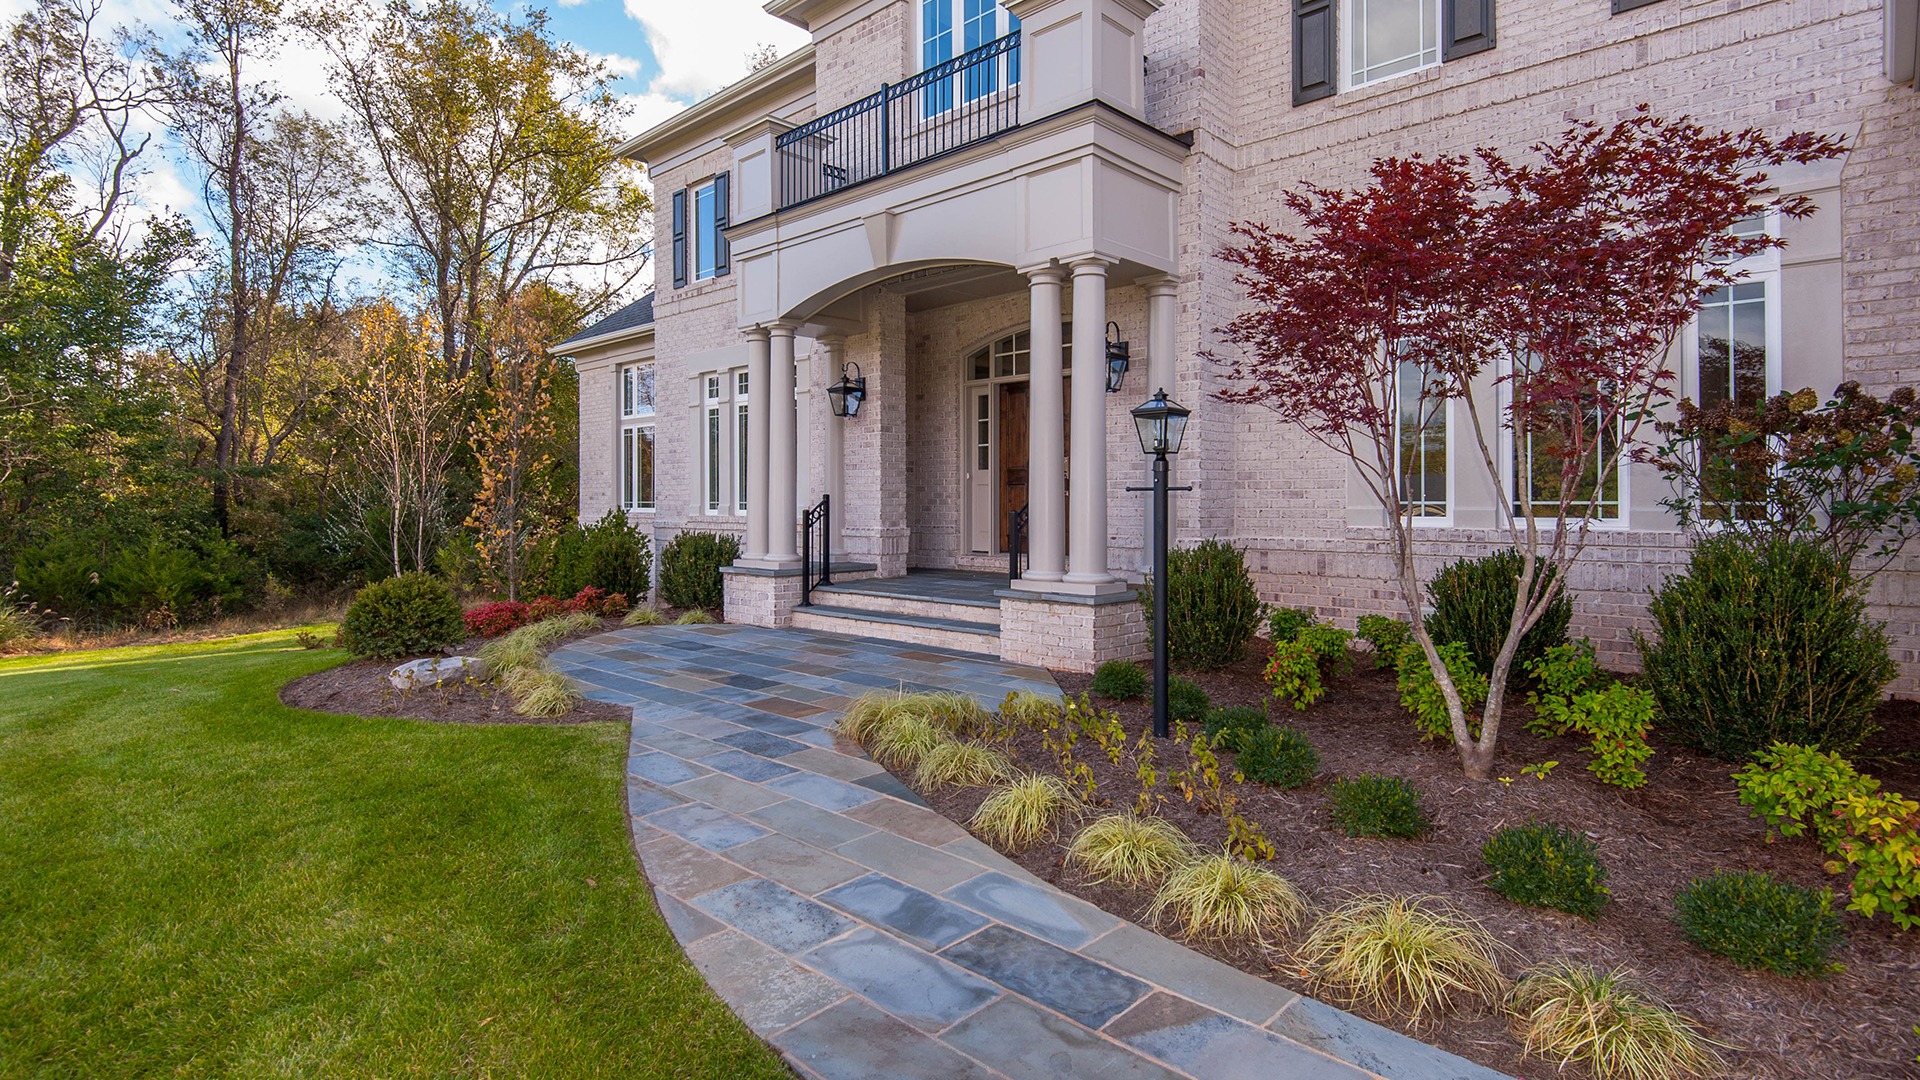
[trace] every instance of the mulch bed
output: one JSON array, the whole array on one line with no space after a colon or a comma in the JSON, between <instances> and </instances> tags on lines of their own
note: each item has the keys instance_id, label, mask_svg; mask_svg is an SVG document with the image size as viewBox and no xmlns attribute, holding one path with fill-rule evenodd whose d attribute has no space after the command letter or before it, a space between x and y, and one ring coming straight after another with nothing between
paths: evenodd
<instances>
[{"instance_id":1,"label":"mulch bed","mask_svg":"<svg viewBox=\"0 0 1920 1080\"><path fill-rule=\"evenodd\" d=\"M1356 654L1355 671L1332 679L1326 697L1303 713L1277 705L1273 719L1305 732L1322 757L1323 775L1294 792L1238 783L1242 813L1262 827L1278 852L1270 865L1324 907L1356 892L1438 895L1479 920L1518 954L1505 966L1510 976L1535 963L1565 959L1634 970L1659 994L1728 1045L1732 1077L1920 1077L1914 1024L1920 1023L1920 932L1899 933L1888 920L1845 915L1848 943L1837 955L1846 970L1826 979L1789 979L1739 968L1688 943L1672 919L1674 895L1687 881L1722 868L1767 870L1802 885L1836 887L1836 907L1844 904L1843 880L1824 875L1820 850L1807 839L1766 842L1764 828L1737 801L1729 764L1657 743L1646 786L1631 792L1602 785L1585 770L1588 759L1576 735L1546 741L1524 731L1525 705L1516 702L1503 726L1497 772L1513 783L1469 784L1449 746L1422 742L1398 700L1392 674L1372 669L1368 654ZM1574 826L1595 837L1609 872L1612 900L1597 922L1511 903L1488 889L1479 847L1496 828L1532 819ZM1351 839L1333 827L1323 797L1331 776L1365 772L1396 774L1415 783L1435 827L1419 841ZM1518 1076L1552 1073L1551 1064L1524 1058L1500 1016L1460 1014L1413 1034L1455 1053ZM1882 708L1886 731L1857 757L1892 790L1920 794L1920 705L1901 701ZM1148 891L1087 883L1063 866L1064 848L1058 842L1012 856L1027 870L1117 915L1146 925ZM1190 941L1202 952L1304 994L1315 989L1280 951ZM1262 704L1261 663L1252 657L1231 669L1195 676L1217 705ZM1095 767L1100 801L1123 810L1139 791L1130 764L1117 767L1086 746L1078 756ZM1173 794L1161 813L1205 846L1220 847L1227 832L1219 817L1199 814ZM921 792L939 811L964 824L985 796L981 788ZM1037 733L1022 732L1008 749L1023 767L1058 770ZM1100 701L1137 733L1151 722L1148 703ZM1550 760L1561 762L1545 780L1521 775L1520 766ZM1069 695L1087 689L1086 675L1054 673ZM1394 1017L1370 1018L1404 1030Z\"/></svg>"},{"instance_id":2,"label":"mulch bed","mask_svg":"<svg viewBox=\"0 0 1920 1080\"><path fill-rule=\"evenodd\" d=\"M490 682L457 681L405 691L394 688L387 677L403 661L357 660L295 679L280 689L280 701L292 707L344 715L391 717L445 723L547 725L630 721L630 708L584 699L561 717L531 718L515 714L511 697ZM475 638L436 655L475 655L486 640ZM594 634L618 624L611 620Z\"/></svg>"}]
</instances>

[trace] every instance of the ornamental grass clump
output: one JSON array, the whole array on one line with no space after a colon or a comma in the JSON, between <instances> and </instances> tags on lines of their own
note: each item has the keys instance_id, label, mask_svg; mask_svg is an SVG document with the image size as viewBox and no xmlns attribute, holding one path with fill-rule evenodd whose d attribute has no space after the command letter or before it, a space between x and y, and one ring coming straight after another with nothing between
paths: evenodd
<instances>
[{"instance_id":1,"label":"ornamental grass clump","mask_svg":"<svg viewBox=\"0 0 1920 1080\"><path fill-rule=\"evenodd\" d=\"M663 614L653 605L644 603L635 606L621 619L622 625L627 627L659 625L665 621Z\"/></svg>"},{"instance_id":2,"label":"ornamental grass clump","mask_svg":"<svg viewBox=\"0 0 1920 1080\"><path fill-rule=\"evenodd\" d=\"M512 692L515 702L515 713L532 718L554 718L570 712L581 700L569 681L560 673L544 668L523 668L515 672L518 678Z\"/></svg>"},{"instance_id":3,"label":"ornamental grass clump","mask_svg":"<svg viewBox=\"0 0 1920 1080\"><path fill-rule=\"evenodd\" d=\"M1418 790L1403 778L1373 774L1361 774L1336 780L1328 790L1329 805L1335 824L1350 836L1410 839L1420 837L1428 828L1430 823L1419 801Z\"/></svg>"},{"instance_id":4,"label":"ornamental grass clump","mask_svg":"<svg viewBox=\"0 0 1920 1080\"><path fill-rule=\"evenodd\" d=\"M1309 907L1303 894L1282 876L1226 853L1208 854L1179 865L1165 877L1147 914L1155 924L1170 914L1186 937L1198 939L1249 941L1264 945L1294 929L1306 916Z\"/></svg>"},{"instance_id":5,"label":"ornamental grass clump","mask_svg":"<svg viewBox=\"0 0 1920 1080\"><path fill-rule=\"evenodd\" d=\"M1014 774L1013 766L1004 754L979 742L948 739L937 744L922 757L914 774L916 786L934 790L946 786L983 786L1005 780Z\"/></svg>"},{"instance_id":6,"label":"ornamental grass clump","mask_svg":"<svg viewBox=\"0 0 1920 1080\"><path fill-rule=\"evenodd\" d=\"M1522 978L1509 1001L1512 1027L1527 1054L1556 1061L1561 1068L1576 1061L1598 1080L1667 1080L1718 1075L1725 1065L1712 1042L1689 1020L1635 984L1627 974L1563 962L1532 971Z\"/></svg>"},{"instance_id":7,"label":"ornamental grass clump","mask_svg":"<svg viewBox=\"0 0 1920 1080\"><path fill-rule=\"evenodd\" d=\"M1608 901L1607 872L1599 859L1597 846L1585 834L1554 824L1533 823L1503 828L1495 832L1482 847L1482 858L1493 872L1487 883L1492 890L1515 903L1558 910L1592 920L1598 917Z\"/></svg>"},{"instance_id":8,"label":"ornamental grass clump","mask_svg":"<svg viewBox=\"0 0 1920 1080\"><path fill-rule=\"evenodd\" d=\"M903 710L876 730L864 745L869 754L883 766L896 771L915 770L930 752L943 743L952 741L949 735L933 721L922 715Z\"/></svg>"},{"instance_id":9,"label":"ornamental grass clump","mask_svg":"<svg viewBox=\"0 0 1920 1080\"><path fill-rule=\"evenodd\" d=\"M1112 660L1100 664L1096 669L1089 687L1093 693L1118 700L1131 700L1143 697L1148 689L1148 674L1142 666L1132 661Z\"/></svg>"},{"instance_id":10,"label":"ornamental grass clump","mask_svg":"<svg viewBox=\"0 0 1920 1080\"><path fill-rule=\"evenodd\" d=\"M995 846L1008 851L1021 851L1041 841L1052 831L1060 818L1077 805L1077 801L1065 783L1055 776L1029 774L997 789L979 806L969 825Z\"/></svg>"},{"instance_id":11,"label":"ornamental grass clump","mask_svg":"<svg viewBox=\"0 0 1920 1080\"><path fill-rule=\"evenodd\" d=\"M1197 851L1189 836L1164 819L1123 813L1101 817L1077 832L1067 847L1067 862L1094 884L1110 880L1129 886L1153 885L1163 879L1169 872L1193 858Z\"/></svg>"},{"instance_id":12,"label":"ornamental grass clump","mask_svg":"<svg viewBox=\"0 0 1920 1080\"><path fill-rule=\"evenodd\" d=\"M1298 788L1312 781L1318 772L1320 764L1319 756L1305 735L1292 728L1265 726L1242 736L1238 744L1238 755L1234 763L1244 780L1286 789Z\"/></svg>"},{"instance_id":13,"label":"ornamental grass clump","mask_svg":"<svg viewBox=\"0 0 1920 1080\"><path fill-rule=\"evenodd\" d=\"M1322 916L1296 955L1318 984L1350 1004L1363 1006L1377 1013L1404 1017L1414 1026L1471 1003L1492 1007L1504 997L1508 984L1497 963L1505 949L1476 922L1434 897L1361 896Z\"/></svg>"},{"instance_id":14,"label":"ornamental grass clump","mask_svg":"<svg viewBox=\"0 0 1920 1080\"><path fill-rule=\"evenodd\" d=\"M706 610L702 608L694 608L685 611L673 621L673 625L707 625L714 624L718 621Z\"/></svg>"},{"instance_id":15,"label":"ornamental grass clump","mask_svg":"<svg viewBox=\"0 0 1920 1080\"><path fill-rule=\"evenodd\" d=\"M1676 897L1677 920L1688 939L1703 948L1743 966L1786 976L1824 976L1841 968L1831 958L1832 951L1845 943L1840 918L1832 909L1832 891L1805 889L1761 872L1724 870L1689 883Z\"/></svg>"},{"instance_id":16,"label":"ornamental grass clump","mask_svg":"<svg viewBox=\"0 0 1920 1080\"><path fill-rule=\"evenodd\" d=\"M989 719L989 713L972 695L955 691L931 691L909 694L902 698L901 707L932 722L949 733L960 735L976 733L984 729Z\"/></svg>"}]
</instances>

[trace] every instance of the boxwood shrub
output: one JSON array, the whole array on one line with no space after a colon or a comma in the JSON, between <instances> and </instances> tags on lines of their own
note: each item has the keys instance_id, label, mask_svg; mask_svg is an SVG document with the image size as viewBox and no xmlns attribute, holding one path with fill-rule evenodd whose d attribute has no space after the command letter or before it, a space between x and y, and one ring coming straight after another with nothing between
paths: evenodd
<instances>
[{"instance_id":1,"label":"boxwood shrub","mask_svg":"<svg viewBox=\"0 0 1920 1080\"><path fill-rule=\"evenodd\" d=\"M1511 620L1523 558L1519 550L1507 549L1476 559L1463 559L1445 566L1426 587L1433 609L1424 622L1435 643L1459 642L1465 645L1472 663L1483 676L1490 676L1495 658L1505 638ZM1517 680L1528 662L1544 654L1549 647L1566 643L1572 615L1573 600L1562 588L1535 625L1522 637L1512 661L1511 674ZM1533 594L1539 595L1549 584L1538 570Z\"/></svg>"},{"instance_id":2,"label":"boxwood shrub","mask_svg":"<svg viewBox=\"0 0 1920 1080\"><path fill-rule=\"evenodd\" d=\"M1866 618L1864 599L1847 566L1817 545L1801 540L1756 541L1733 535L1700 540L1692 552L1688 573L1665 581L1649 605L1658 637L1635 634L1645 670L1644 685L1655 696L1663 730L1676 741L1730 761L1743 761L1776 742L1848 754L1876 730L1872 717L1885 684L1897 673L1882 626Z\"/></svg>"},{"instance_id":3,"label":"boxwood shrub","mask_svg":"<svg viewBox=\"0 0 1920 1080\"><path fill-rule=\"evenodd\" d=\"M1607 873L1599 858L1596 844L1584 834L1562 826L1542 822L1499 829L1483 844L1482 857L1493 873L1487 884L1497 893L1516 903L1559 910L1591 920L1597 918L1608 900Z\"/></svg>"},{"instance_id":4,"label":"boxwood shrub","mask_svg":"<svg viewBox=\"0 0 1920 1080\"><path fill-rule=\"evenodd\" d=\"M671 607L717 611L723 608L724 591L721 568L732 564L740 555L739 541L735 536L710 532L692 531L679 534L662 549L660 561L660 598Z\"/></svg>"},{"instance_id":5,"label":"boxwood shrub","mask_svg":"<svg viewBox=\"0 0 1920 1080\"><path fill-rule=\"evenodd\" d=\"M1223 541L1211 538L1194 547L1171 550L1168 554L1168 645L1170 662L1184 669L1209 670L1240 661L1258 623L1263 606L1245 566L1243 550ZM1151 585L1141 593L1144 604L1152 605Z\"/></svg>"},{"instance_id":6,"label":"boxwood shrub","mask_svg":"<svg viewBox=\"0 0 1920 1080\"><path fill-rule=\"evenodd\" d=\"M339 630L340 644L357 657L392 659L434 651L464 640L466 633L462 610L450 586L438 578L424 573L408 573L370 584L359 590L344 617Z\"/></svg>"},{"instance_id":7,"label":"boxwood shrub","mask_svg":"<svg viewBox=\"0 0 1920 1080\"><path fill-rule=\"evenodd\" d=\"M1805 889L1761 872L1723 870L1689 883L1676 897L1678 921L1689 941L1739 964L1788 976L1825 975L1837 969L1829 954L1844 941L1840 916L1832 910L1832 891Z\"/></svg>"},{"instance_id":8,"label":"boxwood shrub","mask_svg":"<svg viewBox=\"0 0 1920 1080\"><path fill-rule=\"evenodd\" d=\"M1101 664L1096 668L1089 687L1093 693L1119 700L1137 699L1145 695L1149 685L1147 672L1139 663L1123 660L1111 660Z\"/></svg>"},{"instance_id":9,"label":"boxwood shrub","mask_svg":"<svg viewBox=\"0 0 1920 1080\"><path fill-rule=\"evenodd\" d=\"M1238 744L1238 755L1234 764L1248 781L1289 789L1300 787L1312 781L1319 770L1320 758L1305 735L1291 728L1264 725L1260 728L1243 734Z\"/></svg>"},{"instance_id":10,"label":"boxwood shrub","mask_svg":"<svg viewBox=\"0 0 1920 1080\"><path fill-rule=\"evenodd\" d=\"M1423 834L1430 824L1420 803L1417 790L1404 778L1374 774L1362 774L1337 780L1329 787L1328 800L1335 824L1352 837L1414 838Z\"/></svg>"}]
</instances>

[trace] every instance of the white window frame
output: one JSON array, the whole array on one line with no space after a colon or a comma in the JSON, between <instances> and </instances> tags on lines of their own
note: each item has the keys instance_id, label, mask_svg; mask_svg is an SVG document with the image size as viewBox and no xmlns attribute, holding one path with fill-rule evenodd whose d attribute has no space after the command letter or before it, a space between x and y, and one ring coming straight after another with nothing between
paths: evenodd
<instances>
[{"instance_id":1,"label":"white window frame","mask_svg":"<svg viewBox=\"0 0 1920 1080\"><path fill-rule=\"evenodd\" d=\"M1631 520L1631 457L1625 445L1624 418L1617 436L1621 442L1619 458L1615 465L1616 488L1615 513L1611 516L1585 518L1586 527L1598 530L1625 530ZM1498 449L1506 481L1506 493L1515 523L1523 519L1519 439L1511 424L1503 419L1499 434ZM1501 360L1496 373L1503 379L1500 396L1503 418L1510 417L1509 407L1513 394L1510 376L1514 367L1511 360ZM1535 520L1539 528L1550 530L1557 526L1556 516Z\"/></svg>"},{"instance_id":2,"label":"white window frame","mask_svg":"<svg viewBox=\"0 0 1920 1080\"><path fill-rule=\"evenodd\" d=\"M983 17L968 18L968 5L978 0L916 0L913 11L920 72L928 70L1018 30L1021 23L997 0L993 0L991 26L982 27ZM930 119L958 106L1018 87L1022 72L1018 52L1005 55L995 64L991 85L982 85L988 81L978 74L960 75L954 80L944 80L944 87L928 86L924 92L927 103L921 112ZM928 12L942 9L947 17L940 34L928 34ZM943 37L945 42L936 48L935 41ZM957 89L952 85L955 80L962 84Z\"/></svg>"},{"instance_id":3,"label":"white window frame","mask_svg":"<svg viewBox=\"0 0 1920 1080\"><path fill-rule=\"evenodd\" d=\"M711 178L690 188L688 194L687 266L690 282L710 280L717 276L717 263L714 259L716 245L711 242L717 231L718 192L715 180ZM703 269L702 258L709 261ZM703 201L706 208L703 218L702 208Z\"/></svg>"},{"instance_id":4,"label":"white window frame","mask_svg":"<svg viewBox=\"0 0 1920 1080\"><path fill-rule=\"evenodd\" d=\"M1438 66L1442 63L1442 47L1441 0L1421 0L1423 16L1431 19L1432 38L1431 59L1427 59L1428 50L1424 38L1416 65L1379 75L1363 76L1355 55L1355 46L1361 42L1366 30L1360 13L1371 0L1342 0L1339 13L1340 59L1342 90L1349 90L1377 84Z\"/></svg>"},{"instance_id":5,"label":"white window frame","mask_svg":"<svg viewBox=\"0 0 1920 1080\"><path fill-rule=\"evenodd\" d=\"M625 365L618 370L618 388L620 399L620 430L617 452L619 459L618 493L621 510L628 512L651 512L656 509L658 497L657 468L657 373L653 364ZM643 457L642 446L649 448Z\"/></svg>"},{"instance_id":6,"label":"white window frame","mask_svg":"<svg viewBox=\"0 0 1920 1080\"><path fill-rule=\"evenodd\" d=\"M1437 415L1443 427L1443 452L1446 468L1444 512L1436 515L1411 515L1406 513L1405 483L1401 457L1402 435L1399 374L1405 365L1404 361L1396 365L1393 392L1393 466L1398 484L1401 488L1402 505L1394 512L1410 519L1417 528L1452 528L1457 503L1456 430L1453 399L1449 398L1438 401Z\"/></svg>"},{"instance_id":7,"label":"white window frame","mask_svg":"<svg viewBox=\"0 0 1920 1080\"><path fill-rule=\"evenodd\" d=\"M1762 401L1782 392L1783 370L1782 266L1780 249L1776 247L1731 264L1730 268L1736 275L1735 285L1759 284L1762 288L1763 320L1766 354ZM1689 321L1683 336L1681 395L1697 404L1702 402L1703 381L1699 348L1699 316ZM1766 235L1779 237L1780 219L1778 213L1768 213L1759 222ZM1706 519L1699 524L1711 530L1725 527L1718 519Z\"/></svg>"},{"instance_id":8,"label":"white window frame","mask_svg":"<svg viewBox=\"0 0 1920 1080\"><path fill-rule=\"evenodd\" d=\"M698 377L701 401L698 422L700 512L707 517L743 517L747 511L747 376L745 367L705 372Z\"/></svg>"}]
</instances>

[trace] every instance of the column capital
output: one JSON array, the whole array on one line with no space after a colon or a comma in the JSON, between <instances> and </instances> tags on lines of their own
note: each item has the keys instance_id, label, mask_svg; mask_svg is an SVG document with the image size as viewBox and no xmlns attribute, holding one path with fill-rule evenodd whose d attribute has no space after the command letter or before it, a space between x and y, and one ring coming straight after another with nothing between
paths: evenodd
<instances>
[{"instance_id":1,"label":"column capital","mask_svg":"<svg viewBox=\"0 0 1920 1080\"><path fill-rule=\"evenodd\" d=\"M794 337L797 330L797 324L788 321L776 320L757 324L756 330L772 337Z\"/></svg>"},{"instance_id":2,"label":"column capital","mask_svg":"<svg viewBox=\"0 0 1920 1080\"><path fill-rule=\"evenodd\" d=\"M1176 294L1179 282L1177 278L1171 275L1160 275L1144 279L1138 283L1145 286L1148 297L1172 296Z\"/></svg>"},{"instance_id":3,"label":"column capital","mask_svg":"<svg viewBox=\"0 0 1920 1080\"><path fill-rule=\"evenodd\" d=\"M744 337L755 342L766 342L770 337L767 324L758 324L741 329Z\"/></svg>"},{"instance_id":4,"label":"column capital","mask_svg":"<svg viewBox=\"0 0 1920 1080\"><path fill-rule=\"evenodd\" d=\"M1048 260L1047 262L1019 267L1016 271L1032 281L1059 283L1064 280L1067 271L1056 261Z\"/></svg>"},{"instance_id":5,"label":"column capital","mask_svg":"<svg viewBox=\"0 0 1920 1080\"><path fill-rule=\"evenodd\" d=\"M1075 277L1091 275L1106 276L1109 267L1116 264L1119 260L1115 258L1098 254L1080 256L1071 260L1069 264Z\"/></svg>"}]
</instances>

